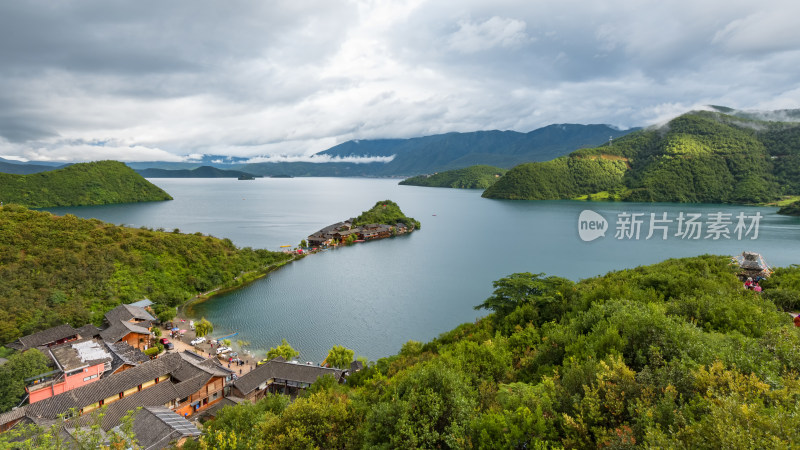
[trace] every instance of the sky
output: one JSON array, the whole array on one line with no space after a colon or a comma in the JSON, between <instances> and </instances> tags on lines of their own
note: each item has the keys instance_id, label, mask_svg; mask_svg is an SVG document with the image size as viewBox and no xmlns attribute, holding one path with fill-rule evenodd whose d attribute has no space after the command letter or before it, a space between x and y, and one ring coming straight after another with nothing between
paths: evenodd
<instances>
[{"instance_id":1,"label":"sky","mask_svg":"<svg viewBox=\"0 0 800 450\"><path fill-rule=\"evenodd\" d=\"M78 161L113 159L128 161L180 161L203 153L268 160L307 160L310 155L351 139L404 138L442 133L498 129L525 132L554 123L604 123L624 128L657 123L703 105L714 104L749 110L800 108L800 4L795 1L692 0L524 1L421 0L187 1L32 0L0 2L0 157L23 160Z\"/></svg>"}]
</instances>

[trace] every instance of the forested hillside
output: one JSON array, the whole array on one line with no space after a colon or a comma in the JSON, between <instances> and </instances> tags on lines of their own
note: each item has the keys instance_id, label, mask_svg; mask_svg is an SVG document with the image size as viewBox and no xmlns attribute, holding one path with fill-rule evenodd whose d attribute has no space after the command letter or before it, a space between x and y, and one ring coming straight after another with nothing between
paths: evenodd
<instances>
[{"instance_id":1,"label":"forested hillside","mask_svg":"<svg viewBox=\"0 0 800 450\"><path fill-rule=\"evenodd\" d=\"M316 383L307 394L290 403L283 397L268 397L258 403L226 407L204 428L203 448L629 448L640 446L655 448L788 448L800 441L800 333L784 310L800 306L800 268L780 269L766 282L762 295L743 289L726 257L700 256L621 271L575 283L552 275L518 273L496 281L493 295L478 306L492 313L486 318L459 327L426 344L408 341L397 355L374 362L340 386L327 379Z\"/></svg>"},{"instance_id":2,"label":"forested hillside","mask_svg":"<svg viewBox=\"0 0 800 450\"><path fill-rule=\"evenodd\" d=\"M19 206L7 205L0 209L0 343L6 343L24 335L62 323L68 323L76 327L91 322L99 325L105 312L122 303L128 303L147 297L159 304L173 307L200 293L219 286L232 286L238 283L233 279L244 272L264 270L268 266L290 259L286 254L248 248L238 249L228 240L201 235L128 228L68 215L56 216L46 212L32 211Z\"/></svg>"},{"instance_id":3,"label":"forested hillside","mask_svg":"<svg viewBox=\"0 0 800 450\"><path fill-rule=\"evenodd\" d=\"M6 204L14 203L37 208L60 206L76 206L168 200L173 199L170 195L148 181L124 164L116 161L101 161L97 162L75 164L64 168L45 172L23 175L0 173L0 201Z\"/></svg>"},{"instance_id":4,"label":"forested hillside","mask_svg":"<svg viewBox=\"0 0 800 450\"><path fill-rule=\"evenodd\" d=\"M396 203L390 200L384 200L376 203L370 210L362 212L354 221L352 225L360 226L370 224L384 224L393 226L398 223L403 223L409 227L413 226L416 229L420 229L420 222L412 218L408 217L404 214Z\"/></svg>"},{"instance_id":5,"label":"forested hillside","mask_svg":"<svg viewBox=\"0 0 800 450\"><path fill-rule=\"evenodd\" d=\"M484 197L514 199L562 199L586 196L636 201L729 203L760 203L774 200L783 195L800 195L800 124L752 120L713 112L703 111L685 114L660 127L635 132L604 146L576 151L568 156L543 163L524 164L514 168L484 193Z\"/></svg>"},{"instance_id":6,"label":"forested hillside","mask_svg":"<svg viewBox=\"0 0 800 450\"><path fill-rule=\"evenodd\" d=\"M499 177L506 173L506 170L501 168L483 165L477 165L461 169L457 169L433 174L434 175L422 175L405 179L398 184L402 185L472 189L486 189L497 181Z\"/></svg>"}]
</instances>

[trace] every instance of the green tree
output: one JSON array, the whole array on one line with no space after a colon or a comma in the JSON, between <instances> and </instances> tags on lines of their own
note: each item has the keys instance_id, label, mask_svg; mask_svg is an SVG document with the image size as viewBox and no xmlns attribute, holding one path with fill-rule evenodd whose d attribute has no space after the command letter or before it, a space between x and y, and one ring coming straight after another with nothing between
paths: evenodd
<instances>
[{"instance_id":1,"label":"green tree","mask_svg":"<svg viewBox=\"0 0 800 450\"><path fill-rule=\"evenodd\" d=\"M26 384L25 379L45 373L51 370L48 358L37 349L31 349L27 351L15 353L8 358L8 362L0 367L0 411L8 411L19 405L26 393L25 388Z\"/></svg>"},{"instance_id":2,"label":"green tree","mask_svg":"<svg viewBox=\"0 0 800 450\"><path fill-rule=\"evenodd\" d=\"M303 248L309 247L308 246L307 241L304 239L300 241L300 247Z\"/></svg>"},{"instance_id":3,"label":"green tree","mask_svg":"<svg viewBox=\"0 0 800 450\"><path fill-rule=\"evenodd\" d=\"M525 305L531 305L535 308L534 313L538 316L543 316L540 322L554 318L560 311L562 297L557 289L572 285L570 281L559 277L552 277L542 278L544 273L534 274L527 273L516 273L493 282L494 291L492 296L479 305L475 306L475 310L488 309L494 312L496 319L501 319L515 311L519 307Z\"/></svg>"},{"instance_id":4,"label":"green tree","mask_svg":"<svg viewBox=\"0 0 800 450\"><path fill-rule=\"evenodd\" d=\"M280 356L281 357L288 361L299 355L299 352L292 348L286 339L283 339L281 345L274 347L270 348L266 355L266 359L273 359Z\"/></svg>"},{"instance_id":5,"label":"green tree","mask_svg":"<svg viewBox=\"0 0 800 450\"><path fill-rule=\"evenodd\" d=\"M195 333L197 337L201 337L209 335L213 330L213 326L210 321L209 321L203 317L203 318L195 323Z\"/></svg>"},{"instance_id":6,"label":"green tree","mask_svg":"<svg viewBox=\"0 0 800 450\"><path fill-rule=\"evenodd\" d=\"M226 346L230 346L231 344L231 340L229 339L224 339L222 342L223 345Z\"/></svg>"},{"instance_id":7,"label":"green tree","mask_svg":"<svg viewBox=\"0 0 800 450\"><path fill-rule=\"evenodd\" d=\"M348 369L353 360L354 355L354 351L339 345L334 345L329 352L325 360L328 365L342 369Z\"/></svg>"}]
</instances>

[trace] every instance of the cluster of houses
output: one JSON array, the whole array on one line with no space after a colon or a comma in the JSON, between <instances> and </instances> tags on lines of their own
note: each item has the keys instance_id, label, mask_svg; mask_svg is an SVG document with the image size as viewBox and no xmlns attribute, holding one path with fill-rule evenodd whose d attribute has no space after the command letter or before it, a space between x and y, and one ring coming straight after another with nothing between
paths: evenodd
<instances>
[{"instance_id":1,"label":"cluster of houses","mask_svg":"<svg viewBox=\"0 0 800 450\"><path fill-rule=\"evenodd\" d=\"M348 220L331 225L320 230L308 236L307 242L310 247L323 247L345 242L349 240L360 241L379 239L410 233L414 230L414 224L407 225L403 223L397 223L393 225L381 224L370 224L359 226L354 225L355 217Z\"/></svg>"},{"instance_id":2,"label":"cluster of houses","mask_svg":"<svg viewBox=\"0 0 800 450\"><path fill-rule=\"evenodd\" d=\"M201 434L196 424L200 418L212 418L220 407L261 399L267 392L294 395L313 384L319 377L330 375L342 383L347 373L361 369L355 362L350 371L319 367L276 358L238 378L215 357L207 358L191 351L168 352L153 360L142 352L153 344L151 329L155 320L144 305L120 305L106 314L103 329L88 325L77 329L67 325L60 325L19 339L7 346L23 352L36 348L51 359L53 370L27 380L28 403L0 415L0 433L22 424L33 424L46 427L57 422L60 416L66 417L61 433L66 442L74 440L78 429L92 424L92 412L105 408L100 422L101 434L121 427L123 417L130 411L141 407L134 417L133 432L142 448L164 448L174 443L181 445L187 439L195 438Z\"/></svg>"}]
</instances>

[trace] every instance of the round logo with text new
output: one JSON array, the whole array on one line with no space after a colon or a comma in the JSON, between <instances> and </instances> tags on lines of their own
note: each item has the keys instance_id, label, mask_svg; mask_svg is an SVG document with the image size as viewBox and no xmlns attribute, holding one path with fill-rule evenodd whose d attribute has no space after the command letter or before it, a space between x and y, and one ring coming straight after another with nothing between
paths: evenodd
<instances>
[{"instance_id":1,"label":"round logo with text new","mask_svg":"<svg viewBox=\"0 0 800 450\"><path fill-rule=\"evenodd\" d=\"M579 235L582 240L587 242L592 241L600 237L605 237L605 234L608 228L608 224L605 218L601 215L591 210L583 210L580 214L578 220L578 229Z\"/></svg>"}]
</instances>

